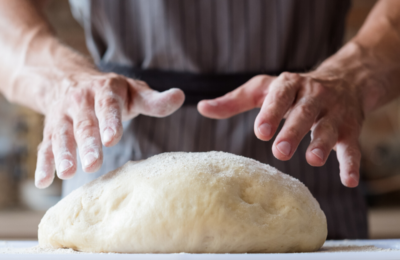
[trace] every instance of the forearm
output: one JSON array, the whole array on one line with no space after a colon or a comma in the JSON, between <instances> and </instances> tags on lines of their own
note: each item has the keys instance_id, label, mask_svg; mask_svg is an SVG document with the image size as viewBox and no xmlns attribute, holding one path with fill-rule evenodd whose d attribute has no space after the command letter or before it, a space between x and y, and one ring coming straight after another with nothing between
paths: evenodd
<instances>
[{"instance_id":1,"label":"forearm","mask_svg":"<svg viewBox=\"0 0 400 260\"><path fill-rule=\"evenodd\" d=\"M365 115L400 95L400 1L392 0L382 0L376 5L358 34L337 53L328 59L319 66L316 71L317 74L323 74L327 73L334 77L339 77L345 79L359 94Z\"/></svg>"},{"instance_id":2,"label":"forearm","mask_svg":"<svg viewBox=\"0 0 400 260\"><path fill-rule=\"evenodd\" d=\"M36 6L38 2L26 0L11 1L7 0L0 0L0 58L0 79L2 83L0 86L0 90L10 101L24 105L44 114L49 102L55 99L55 95L60 95L67 90L68 85L74 85L68 83L68 73L73 73L73 71L91 70L95 70L93 64L58 41L49 25Z\"/></svg>"}]
</instances>

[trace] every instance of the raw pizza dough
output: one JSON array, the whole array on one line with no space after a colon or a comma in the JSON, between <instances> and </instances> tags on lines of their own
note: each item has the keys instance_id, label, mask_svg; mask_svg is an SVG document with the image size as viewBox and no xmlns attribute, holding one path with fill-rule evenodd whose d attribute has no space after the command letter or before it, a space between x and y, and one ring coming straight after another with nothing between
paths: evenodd
<instances>
[{"instance_id":1,"label":"raw pizza dough","mask_svg":"<svg viewBox=\"0 0 400 260\"><path fill-rule=\"evenodd\" d=\"M251 159L223 152L188 153L179 152L159 154L143 161L129 162L122 167L105 175L74 191L47 212L39 225L39 243L41 247L60 248L72 248L76 250L90 252L151 253L173 253L180 252L203 253L278 252L302 252L318 250L323 244L327 235L326 219L318 203L302 183L270 166Z\"/></svg>"}]
</instances>

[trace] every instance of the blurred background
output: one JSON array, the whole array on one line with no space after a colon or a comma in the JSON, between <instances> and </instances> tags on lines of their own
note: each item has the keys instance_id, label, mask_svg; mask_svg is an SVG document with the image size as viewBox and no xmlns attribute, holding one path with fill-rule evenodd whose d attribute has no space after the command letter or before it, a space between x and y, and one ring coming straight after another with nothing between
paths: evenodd
<instances>
[{"instance_id":1,"label":"blurred background","mask_svg":"<svg viewBox=\"0 0 400 260\"><path fill-rule=\"evenodd\" d=\"M9 104L0 94L0 240L25 239L37 239L37 226L45 211L60 199L61 191L61 181L57 179L48 189L40 190L35 188L33 179L36 161L36 151L42 137L43 117L25 108ZM363 153L362 168L362 188L369 206L370 238L400 238L400 98L377 111L376 111L366 119L360 139ZM73 19L69 7L68 0L54 0L49 3L46 11L46 15L60 37L64 42L85 55L89 55L85 46L84 33L79 24ZM355 35L376 1L372 0L353 0L353 5L347 20L346 41Z\"/></svg>"}]
</instances>

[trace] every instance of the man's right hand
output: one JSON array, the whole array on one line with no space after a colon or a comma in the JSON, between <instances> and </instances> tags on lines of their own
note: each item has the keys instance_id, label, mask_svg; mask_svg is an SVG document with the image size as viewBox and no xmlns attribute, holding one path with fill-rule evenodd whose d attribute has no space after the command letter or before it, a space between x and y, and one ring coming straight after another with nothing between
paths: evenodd
<instances>
[{"instance_id":1,"label":"man's right hand","mask_svg":"<svg viewBox=\"0 0 400 260\"><path fill-rule=\"evenodd\" d=\"M103 158L102 153L102 146L112 146L120 140L123 132L122 121L128 120L140 114L157 117L168 116L179 108L184 103L184 93L178 89L173 89L160 93L149 88L145 82L131 79L112 73L102 73L91 70L88 72L77 72L64 78L55 89L52 101L47 105L43 141L39 147L36 172L35 173L35 183L38 188L46 188L53 182L55 168L60 179L67 179L72 178L77 169L77 159L76 148L78 148L83 170L87 172L95 172L101 167Z\"/></svg>"},{"instance_id":2,"label":"man's right hand","mask_svg":"<svg viewBox=\"0 0 400 260\"><path fill-rule=\"evenodd\" d=\"M0 91L6 96L9 101L25 106L45 115L45 121L43 141L39 147L35 178L36 187L45 188L51 184L56 170L58 176L62 179L70 179L77 171L76 148L78 148L84 172L94 172L101 167L103 158L102 153L102 145L111 146L119 141L123 133L122 121L131 119L139 114L160 117L167 116L179 108L184 102L184 93L178 89L173 89L160 93L150 89L146 83L111 73L102 73L97 70L91 61L73 51L58 40L53 31L41 12L44 1L32 0L20 0L16 1L0 0Z\"/></svg>"}]
</instances>

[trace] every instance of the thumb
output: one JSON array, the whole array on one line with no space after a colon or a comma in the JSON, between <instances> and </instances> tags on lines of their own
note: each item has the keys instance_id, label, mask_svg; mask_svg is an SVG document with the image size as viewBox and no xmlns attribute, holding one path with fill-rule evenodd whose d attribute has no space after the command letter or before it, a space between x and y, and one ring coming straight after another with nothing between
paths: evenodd
<instances>
[{"instance_id":1,"label":"thumb","mask_svg":"<svg viewBox=\"0 0 400 260\"><path fill-rule=\"evenodd\" d=\"M156 117L165 117L173 113L183 105L185 98L184 92L180 89L174 88L161 92L156 91L152 89L145 83L135 81L135 92L133 96L131 112Z\"/></svg>"},{"instance_id":2,"label":"thumb","mask_svg":"<svg viewBox=\"0 0 400 260\"><path fill-rule=\"evenodd\" d=\"M266 96L268 91L268 87L274 78L269 76L264 75L260 75L254 77L248 81L243 85L221 97L215 99L209 100L203 100L197 105L198 110L203 116L216 119L223 119L231 117L235 115L252 109L256 107L261 107L262 104Z\"/></svg>"}]
</instances>

